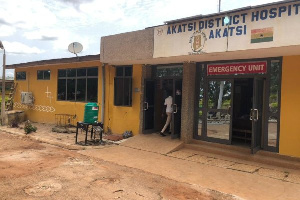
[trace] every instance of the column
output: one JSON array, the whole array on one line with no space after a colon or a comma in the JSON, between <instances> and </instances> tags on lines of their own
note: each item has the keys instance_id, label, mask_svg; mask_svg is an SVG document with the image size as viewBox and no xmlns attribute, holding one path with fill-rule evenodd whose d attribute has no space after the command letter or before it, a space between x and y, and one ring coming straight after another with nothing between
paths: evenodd
<instances>
[{"instance_id":1,"label":"column","mask_svg":"<svg viewBox=\"0 0 300 200\"><path fill-rule=\"evenodd\" d=\"M187 62L183 64L183 72L182 99L182 103L181 124L181 140L185 141L184 142L184 143L188 143L193 139L193 135L195 123L195 118L194 120L195 114L194 115L195 109L195 91L196 69L196 63Z\"/></svg>"}]
</instances>

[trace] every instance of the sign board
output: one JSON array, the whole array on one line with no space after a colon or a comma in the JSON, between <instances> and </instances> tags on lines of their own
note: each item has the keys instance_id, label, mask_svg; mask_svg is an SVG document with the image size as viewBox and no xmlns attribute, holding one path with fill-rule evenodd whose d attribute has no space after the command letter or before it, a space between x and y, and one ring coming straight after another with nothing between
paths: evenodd
<instances>
[{"instance_id":1,"label":"sign board","mask_svg":"<svg viewBox=\"0 0 300 200\"><path fill-rule=\"evenodd\" d=\"M283 3L252 9L246 9L227 14L217 14L188 21L177 22L155 27L154 32L154 52L153 57L156 58L213 53L254 49L269 48L296 45L300 45L300 39L299 35L300 31L300 1L295 1L291 3ZM227 24L225 19L230 19Z\"/></svg>"},{"instance_id":2,"label":"sign board","mask_svg":"<svg viewBox=\"0 0 300 200\"><path fill-rule=\"evenodd\" d=\"M239 63L235 63L215 64L211 64L207 65L207 75L220 75L239 74L247 74L262 73L266 73L267 71L267 62L265 61L261 61L263 62L255 62Z\"/></svg>"}]
</instances>

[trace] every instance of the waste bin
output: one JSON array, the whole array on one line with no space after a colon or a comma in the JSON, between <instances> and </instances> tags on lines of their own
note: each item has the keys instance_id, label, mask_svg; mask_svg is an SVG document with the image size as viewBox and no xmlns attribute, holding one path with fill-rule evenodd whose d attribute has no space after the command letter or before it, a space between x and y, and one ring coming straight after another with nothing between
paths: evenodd
<instances>
[{"instance_id":1,"label":"waste bin","mask_svg":"<svg viewBox=\"0 0 300 200\"><path fill-rule=\"evenodd\" d=\"M99 105L98 107L97 103L88 103L86 104L85 105L84 116L84 120L82 120L86 123L93 123L97 121L98 121L98 117Z\"/></svg>"}]
</instances>

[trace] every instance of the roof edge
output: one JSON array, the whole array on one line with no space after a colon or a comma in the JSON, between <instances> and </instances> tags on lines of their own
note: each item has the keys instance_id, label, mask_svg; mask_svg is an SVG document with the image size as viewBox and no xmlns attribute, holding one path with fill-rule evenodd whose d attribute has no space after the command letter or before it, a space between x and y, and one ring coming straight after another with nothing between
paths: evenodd
<instances>
[{"instance_id":1,"label":"roof edge","mask_svg":"<svg viewBox=\"0 0 300 200\"><path fill-rule=\"evenodd\" d=\"M6 68L9 69L13 69L23 67L29 67L45 65L54 64L62 64L76 62L90 61L99 60L100 62L100 54L95 54L97 55L90 55L74 57L67 58L63 58L46 60L35 61L31 62L15 64L10 65L6 65Z\"/></svg>"}]
</instances>

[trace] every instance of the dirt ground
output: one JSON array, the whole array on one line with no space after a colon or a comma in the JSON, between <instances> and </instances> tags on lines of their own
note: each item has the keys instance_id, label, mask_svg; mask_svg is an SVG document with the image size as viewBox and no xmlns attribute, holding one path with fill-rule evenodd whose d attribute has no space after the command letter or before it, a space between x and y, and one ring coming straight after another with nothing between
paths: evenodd
<instances>
[{"instance_id":1,"label":"dirt ground","mask_svg":"<svg viewBox=\"0 0 300 200\"><path fill-rule=\"evenodd\" d=\"M174 181L163 177L135 169L106 162L102 160L81 155L75 151L71 151L25 138L4 133L0 133L0 199L23 199L27 200L40 199L155 199L172 199L176 200L191 199L202 199L206 200L217 199L235 199L234 197L214 191L208 190L196 185L191 185Z\"/></svg>"}]
</instances>

